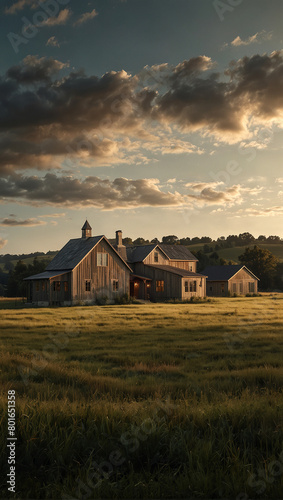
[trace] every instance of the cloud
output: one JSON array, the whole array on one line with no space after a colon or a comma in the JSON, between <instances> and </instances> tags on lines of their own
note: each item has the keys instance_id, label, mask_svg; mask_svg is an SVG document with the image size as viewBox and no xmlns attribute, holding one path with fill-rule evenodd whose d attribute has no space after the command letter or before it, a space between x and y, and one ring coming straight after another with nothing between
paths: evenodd
<instances>
[{"instance_id":1,"label":"cloud","mask_svg":"<svg viewBox=\"0 0 283 500\"><path fill-rule=\"evenodd\" d=\"M49 82L52 76L56 75L60 70L69 66L69 63L63 63L55 59L43 57L39 58L37 56L27 55L19 65L13 66L9 68L6 74L7 78L13 80L18 84L27 85L45 81Z\"/></svg>"},{"instance_id":2,"label":"cloud","mask_svg":"<svg viewBox=\"0 0 283 500\"><path fill-rule=\"evenodd\" d=\"M73 26L76 26L81 25L90 20L98 16L98 13L95 8L91 12L87 12L82 14L77 20L77 21L74 22Z\"/></svg>"},{"instance_id":3,"label":"cloud","mask_svg":"<svg viewBox=\"0 0 283 500\"><path fill-rule=\"evenodd\" d=\"M31 227L35 226L44 225L47 223L45 221L41 221L34 218L27 219L25 220L21 220L13 218L8 218L4 219L0 219L0 226L6 226L10 227L19 226L27 226Z\"/></svg>"},{"instance_id":4,"label":"cloud","mask_svg":"<svg viewBox=\"0 0 283 500\"><path fill-rule=\"evenodd\" d=\"M26 7L30 7L33 9L37 8L38 6L38 1L36 0L18 0L9 7L6 7L4 11L6 15L7 14L16 14L18 10L19 11L22 10Z\"/></svg>"},{"instance_id":5,"label":"cloud","mask_svg":"<svg viewBox=\"0 0 283 500\"><path fill-rule=\"evenodd\" d=\"M271 54L257 55L232 62L224 73L213 73L214 62L205 55L171 66L166 63L151 68L155 79L145 81L145 76L129 74L125 71L111 71L99 77L86 75L83 71L70 70L65 76L60 77L60 71L67 68L68 64L52 58L28 56L19 64L11 67L0 79L0 168L6 176L10 172L31 168L47 171L67 167L76 168L80 165L88 167L109 165L149 163L148 154L174 155L179 154L201 154L204 150L191 142L188 135L196 132L203 138L216 138L216 143L241 143L243 148L267 143L259 137L264 129L270 131L275 125L283 129L283 97L282 92L283 70L283 53L278 51ZM180 132L186 135L180 138Z\"/></svg>"},{"instance_id":6,"label":"cloud","mask_svg":"<svg viewBox=\"0 0 283 500\"><path fill-rule=\"evenodd\" d=\"M0 239L0 249L4 247L8 242L8 240L1 238Z\"/></svg>"},{"instance_id":7,"label":"cloud","mask_svg":"<svg viewBox=\"0 0 283 500\"><path fill-rule=\"evenodd\" d=\"M72 13L71 12L69 9L62 9L57 16L52 16L48 18L40 23L40 27L49 26L53 26L62 25L66 24L69 19L70 18Z\"/></svg>"},{"instance_id":8,"label":"cloud","mask_svg":"<svg viewBox=\"0 0 283 500\"><path fill-rule=\"evenodd\" d=\"M53 36L49 38L46 43L46 46L57 47L59 48L60 47L60 43L59 42L55 36Z\"/></svg>"},{"instance_id":9,"label":"cloud","mask_svg":"<svg viewBox=\"0 0 283 500\"><path fill-rule=\"evenodd\" d=\"M3 200L17 199L22 202L26 202L36 205L49 205L73 207L81 207L90 206L100 208L104 210L110 210L137 207L151 206L158 207L179 206L186 202L186 198L179 193L161 192L158 179L142 179L134 180L123 178L118 178L113 181L106 179L104 180L97 177L88 177L83 180L77 179L70 177L57 176L53 174L46 174L43 178L35 177L12 176L4 181L0 181L0 195Z\"/></svg>"},{"instance_id":10,"label":"cloud","mask_svg":"<svg viewBox=\"0 0 283 500\"><path fill-rule=\"evenodd\" d=\"M282 184L283 184L283 178L277 178L276 181L277 183Z\"/></svg>"},{"instance_id":11,"label":"cloud","mask_svg":"<svg viewBox=\"0 0 283 500\"><path fill-rule=\"evenodd\" d=\"M248 208L239 210L230 215L232 216L231 217L241 218L242 217L268 217L283 216L283 207L281 206L274 206L272 207L255 209L257 208Z\"/></svg>"},{"instance_id":12,"label":"cloud","mask_svg":"<svg viewBox=\"0 0 283 500\"><path fill-rule=\"evenodd\" d=\"M220 190L215 189L222 183L220 182L213 182L209 183L189 183L185 185L198 194L189 194L188 198L196 202L197 202L198 206L213 205L226 205L230 206L242 202L242 189L240 185L236 185Z\"/></svg>"},{"instance_id":13,"label":"cloud","mask_svg":"<svg viewBox=\"0 0 283 500\"><path fill-rule=\"evenodd\" d=\"M263 41L270 40L272 37L272 32L267 33L264 29L263 31L257 33L251 36L244 40L242 40L238 35L231 43L231 45L235 47L240 46L246 46L255 43L259 43Z\"/></svg>"}]
</instances>

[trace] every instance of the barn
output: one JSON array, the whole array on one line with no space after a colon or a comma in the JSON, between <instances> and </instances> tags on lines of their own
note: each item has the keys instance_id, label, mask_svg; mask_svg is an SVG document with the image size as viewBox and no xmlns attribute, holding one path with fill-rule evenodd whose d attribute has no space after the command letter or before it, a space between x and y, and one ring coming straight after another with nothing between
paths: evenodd
<instances>
[{"instance_id":1,"label":"barn","mask_svg":"<svg viewBox=\"0 0 283 500\"><path fill-rule=\"evenodd\" d=\"M207 296L218 296L216 297L227 296L237 294L237 295L256 294L258 293L258 284L259 280L246 266L238 265L224 265L222 266L209 266L205 268L203 272L207 277Z\"/></svg>"},{"instance_id":2,"label":"barn","mask_svg":"<svg viewBox=\"0 0 283 500\"><path fill-rule=\"evenodd\" d=\"M129 294L129 288L131 269L115 248L110 243L105 236L92 236L92 229L87 220L82 228L82 237L70 240L59 252L46 268L45 272L30 277L26 279L28 285L27 296L28 302L39 306L58 305L66 306L81 303L92 304L106 296L111 302L118 296Z\"/></svg>"}]
</instances>

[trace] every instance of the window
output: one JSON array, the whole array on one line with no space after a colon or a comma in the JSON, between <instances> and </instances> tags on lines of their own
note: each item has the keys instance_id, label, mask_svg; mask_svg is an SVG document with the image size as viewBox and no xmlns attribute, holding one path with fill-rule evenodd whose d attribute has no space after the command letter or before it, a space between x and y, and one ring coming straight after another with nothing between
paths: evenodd
<instances>
[{"instance_id":1,"label":"window","mask_svg":"<svg viewBox=\"0 0 283 500\"><path fill-rule=\"evenodd\" d=\"M185 281L185 292L186 294L189 290L189 288L188 281Z\"/></svg>"},{"instance_id":2,"label":"window","mask_svg":"<svg viewBox=\"0 0 283 500\"><path fill-rule=\"evenodd\" d=\"M189 267L189 271L193 272L191 271L193 271L193 266L191 264Z\"/></svg>"},{"instance_id":3,"label":"window","mask_svg":"<svg viewBox=\"0 0 283 500\"><path fill-rule=\"evenodd\" d=\"M235 283L233 283L232 288L233 293L236 293L237 291L237 284Z\"/></svg>"},{"instance_id":4,"label":"window","mask_svg":"<svg viewBox=\"0 0 283 500\"><path fill-rule=\"evenodd\" d=\"M85 283L85 291L90 292L91 290L91 282L90 280L86 280Z\"/></svg>"},{"instance_id":5,"label":"window","mask_svg":"<svg viewBox=\"0 0 283 500\"><path fill-rule=\"evenodd\" d=\"M164 292L164 281L156 281L156 292Z\"/></svg>"},{"instance_id":6,"label":"window","mask_svg":"<svg viewBox=\"0 0 283 500\"><path fill-rule=\"evenodd\" d=\"M190 281L190 292L196 292L196 281Z\"/></svg>"},{"instance_id":7,"label":"window","mask_svg":"<svg viewBox=\"0 0 283 500\"><path fill-rule=\"evenodd\" d=\"M37 280L36 285L36 292L39 292L40 288L40 284Z\"/></svg>"},{"instance_id":8,"label":"window","mask_svg":"<svg viewBox=\"0 0 283 500\"><path fill-rule=\"evenodd\" d=\"M213 287L211 285L210 287L210 292L214 291L213 290Z\"/></svg>"},{"instance_id":9,"label":"window","mask_svg":"<svg viewBox=\"0 0 283 500\"><path fill-rule=\"evenodd\" d=\"M158 252L155 252L154 255L154 262L157 263L158 263L158 259L159 255Z\"/></svg>"},{"instance_id":10,"label":"window","mask_svg":"<svg viewBox=\"0 0 283 500\"><path fill-rule=\"evenodd\" d=\"M254 282L249 282L249 291L250 293L254 293L255 291L255 286Z\"/></svg>"},{"instance_id":11,"label":"window","mask_svg":"<svg viewBox=\"0 0 283 500\"><path fill-rule=\"evenodd\" d=\"M243 293L243 282L240 282L240 293Z\"/></svg>"},{"instance_id":12,"label":"window","mask_svg":"<svg viewBox=\"0 0 283 500\"><path fill-rule=\"evenodd\" d=\"M64 281L64 291L67 292L68 292L68 281Z\"/></svg>"},{"instance_id":13,"label":"window","mask_svg":"<svg viewBox=\"0 0 283 500\"><path fill-rule=\"evenodd\" d=\"M225 284L223 283L221 283L221 292L224 293L225 289Z\"/></svg>"},{"instance_id":14,"label":"window","mask_svg":"<svg viewBox=\"0 0 283 500\"><path fill-rule=\"evenodd\" d=\"M114 292L118 291L119 287L119 283L118 280L114 279L113 282L113 292Z\"/></svg>"},{"instance_id":15,"label":"window","mask_svg":"<svg viewBox=\"0 0 283 500\"><path fill-rule=\"evenodd\" d=\"M108 266L108 254L106 253L97 253L97 266L101 266L106 267Z\"/></svg>"},{"instance_id":16,"label":"window","mask_svg":"<svg viewBox=\"0 0 283 500\"><path fill-rule=\"evenodd\" d=\"M60 285L61 285L60 281L54 281L53 284L53 291L60 292Z\"/></svg>"}]
</instances>

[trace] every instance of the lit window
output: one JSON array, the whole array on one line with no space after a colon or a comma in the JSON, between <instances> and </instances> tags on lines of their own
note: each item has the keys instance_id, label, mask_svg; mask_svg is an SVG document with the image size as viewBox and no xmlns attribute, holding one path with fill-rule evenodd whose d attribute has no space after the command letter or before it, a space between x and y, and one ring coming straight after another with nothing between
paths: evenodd
<instances>
[{"instance_id":1,"label":"lit window","mask_svg":"<svg viewBox=\"0 0 283 500\"><path fill-rule=\"evenodd\" d=\"M64 281L64 291L67 292L68 292L68 281Z\"/></svg>"},{"instance_id":2,"label":"lit window","mask_svg":"<svg viewBox=\"0 0 283 500\"><path fill-rule=\"evenodd\" d=\"M113 292L114 292L118 291L119 287L119 283L117 279L116 281L114 278L113 283Z\"/></svg>"},{"instance_id":3,"label":"lit window","mask_svg":"<svg viewBox=\"0 0 283 500\"><path fill-rule=\"evenodd\" d=\"M156 281L156 292L164 292L164 281Z\"/></svg>"},{"instance_id":4,"label":"lit window","mask_svg":"<svg viewBox=\"0 0 283 500\"><path fill-rule=\"evenodd\" d=\"M154 255L154 262L157 263L158 263L158 259L159 255L158 252L155 252Z\"/></svg>"},{"instance_id":5,"label":"lit window","mask_svg":"<svg viewBox=\"0 0 283 500\"><path fill-rule=\"evenodd\" d=\"M186 293L190 290L189 289L188 281L185 281L185 291Z\"/></svg>"},{"instance_id":6,"label":"lit window","mask_svg":"<svg viewBox=\"0 0 283 500\"><path fill-rule=\"evenodd\" d=\"M190 292L196 292L196 281L190 281Z\"/></svg>"},{"instance_id":7,"label":"lit window","mask_svg":"<svg viewBox=\"0 0 283 500\"><path fill-rule=\"evenodd\" d=\"M108 254L106 253L98 253L97 256L97 266L101 266L106 267L108 266Z\"/></svg>"},{"instance_id":8,"label":"lit window","mask_svg":"<svg viewBox=\"0 0 283 500\"><path fill-rule=\"evenodd\" d=\"M85 291L90 292L91 290L91 282L90 280L86 280L85 285Z\"/></svg>"}]
</instances>

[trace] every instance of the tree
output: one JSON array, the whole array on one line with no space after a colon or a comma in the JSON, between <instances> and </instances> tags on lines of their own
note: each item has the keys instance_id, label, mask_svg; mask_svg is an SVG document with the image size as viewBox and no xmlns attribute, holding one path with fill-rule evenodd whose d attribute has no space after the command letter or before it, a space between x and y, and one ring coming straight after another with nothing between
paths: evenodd
<instances>
[{"instance_id":1,"label":"tree","mask_svg":"<svg viewBox=\"0 0 283 500\"><path fill-rule=\"evenodd\" d=\"M124 237L122 241L123 241L123 245L127 246L132 245L133 245L133 243L132 238L128 237Z\"/></svg>"},{"instance_id":2,"label":"tree","mask_svg":"<svg viewBox=\"0 0 283 500\"><path fill-rule=\"evenodd\" d=\"M191 243L191 239L188 237L184 237L186 238L181 238L180 240L180 244L183 245L190 245Z\"/></svg>"},{"instance_id":3,"label":"tree","mask_svg":"<svg viewBox=\"0 0 283 500\"><path fill-rule=\"evenodd\" d=\"M244 253L239 256L239 261L254 273L260 280L259 287L263 290L274 287L274 282L279 261L269 250L263 249L255 245L253 248L246 248Z\"/></svg>"},{"instance_id":4,"label":"tree","mask_svg":"<svg viewBox=\"0 0 283 500\"><path fill-rule=\"evenodd\" d=\"M155 238L151 240L151 243L154 244L158 244L161 242L157 239L159 238Z\"/></svg>"},{"instance_id":5,"label":"tree","mask_svg":"<svg viewBox=\"0 0 283 500\"><path fill-rule=\"evenodd\" d=\"M163 236L162 239L162 243L165 244L174 245L178 243L178 241L179 241L177 236L173 235L169 235L167 236Z\"/></svg>"},{"instance_id":6,"label":"tree","mask_svg":"<svg viewBox=\"0 0 283 500\"><path fill-rule=\"evenodd\" d=\"M135 240L133 242L134 245L139 246L144 245L149 243L149 241L144 239L145 238L140 237Z\"/></svg>"}]
</instances>

